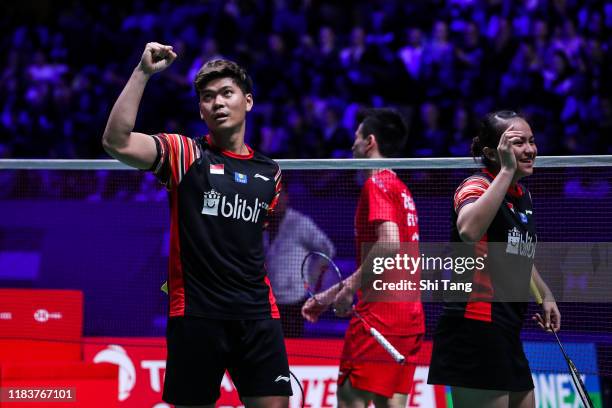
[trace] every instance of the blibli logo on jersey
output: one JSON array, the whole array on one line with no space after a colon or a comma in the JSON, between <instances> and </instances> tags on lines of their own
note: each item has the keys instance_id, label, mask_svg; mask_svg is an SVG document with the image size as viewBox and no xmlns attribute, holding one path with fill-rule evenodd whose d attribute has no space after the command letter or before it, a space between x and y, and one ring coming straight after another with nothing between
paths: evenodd
<instances>
[{"instance_id":1,"label":"blibli logo on jersey","mask_svg":"<svg viewBox=\"0 0 612 408\"><path fill-rule=\"evenodd\" d=\"M256 223L262 210L268 210L268 204L260 201L256 197L254 205L249 205L246 199L240 198L238 194L234 195L233 199L228 199L213 189L204 193L204 201L203 208L201 213L205 215L217 216L221 215L223 217L236 219Z\"/></svg>"},{"instance_id":2,"label":"blibli logo on jersey","mask_svg":"<svg viewBox=\"0 0 612 408\"><path fill-rule=\"evenodd\" d=\"M513 228L513 229L508 231L508 235L506 252L512 254L518 255L519 251L519 246L521 239L521 234L519 230L517 228Z\"/></svg>"},{"instance_id":3,"label":"blibli logo on jersey","mask_svg":"<svg viewBox=\"0 0 612 408\"><path fill-rule=\"evenodd\" d=\"M515 226L514 228L508 231L508 239L507 244L506 253L534 258L535 254L536 242L534 242L534 237L527 232L523 235Z\"/></svg>"},{"instance_id":4,"label":"blibli logo on jersey","mask_svg":"<svg viewBox=\"0 0 612 408\"><path fill-rule=\"evenodd\" d=\"M216 216L218 215L218 211L221 194L213 189L204 193L204 199L203 208L201 213L203 214Z\"/></svg>"}]
</instances>

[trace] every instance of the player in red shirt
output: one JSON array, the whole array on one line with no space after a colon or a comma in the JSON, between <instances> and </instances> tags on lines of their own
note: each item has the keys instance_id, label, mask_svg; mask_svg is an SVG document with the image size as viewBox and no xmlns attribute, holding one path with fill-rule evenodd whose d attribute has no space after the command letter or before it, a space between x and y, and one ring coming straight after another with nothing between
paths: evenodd
<instances>
[{"instance_id":1,"label":"player in red shirt","mask_svg":"<svg viewBox=\"0 0 612 408\"><path fill-rule=\"evenodd\" d=\"M417 243L419 239L418 221L415 205L409 190L393 171L388 169L368 170L368 176L361 193L355 219L357 254L359 269L344 281L344 287L338 294L334 302L336 314L340 316L350 316L353 297L356 291L359 299L355 309L367 322L378 330L406 357L413 355L419 350L425 329L422 305L417 292L408 300L394 297L391 293L375 293L372 289L372 275L369 267L373 256L393 257L405 250L408 243ZM338 381L338 394L339 406L351 406L367 407L371 401L378 407L404 407L411 389L415 366L411 364L398 365L367 331L362 321L353 315L346 334ZM406 128L399 113L388 109L375 109L361 113L352 150L355 158L381 158L397 156L406 140ZM303 316L314 322L322 311L311 298L303 307ZM418 245L412 244L408 251L418 253Z\"/></svg>"}]
</instances>

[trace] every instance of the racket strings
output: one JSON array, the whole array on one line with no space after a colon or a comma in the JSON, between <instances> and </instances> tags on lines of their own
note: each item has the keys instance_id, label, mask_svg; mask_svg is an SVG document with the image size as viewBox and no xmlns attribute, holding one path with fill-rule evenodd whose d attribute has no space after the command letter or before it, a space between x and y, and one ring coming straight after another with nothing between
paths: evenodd
<instances>
[{"instance_id":1,"label":"racket strings","mask_svg":"<svg viewBox=\"0 0 612 408\"><path fill-rule=\"evenodd\" d=\"M310 252L302 263L301 271L304 287L310 296L318 305L325 306L329 306L333 304L335 296L330 296L330 291L334 295L340 292L344 286L341 275L337 269L332 263L327 255L317 252ZM325 294L325 300L322 300L323 294Z\"/></svg>"},{"instance_id":2,"label":"racket strings","mask_svg":"<svg viewBox=\"0 0 612 408\"><path fill-rule=\"evenodd\" d=\"M326 307L334 303L336 296L344 287L344 283L340 269L327 255L319 252L310 252L304 259L302 263L301 272L305 287L313 300L319 305ZM353 305L351 308L351 314L361 320L368 331L374 338L389 354L397 363L404 364L405 358L386 338L359 314ZM325 299L330 302L322 302L318 295L325 292ZM318 271L319 275L314 277L311 274L313 270ZM344 314L345 310L339 311L334 308L334 313L340 312Z\"/></svg>"}]
</instances>

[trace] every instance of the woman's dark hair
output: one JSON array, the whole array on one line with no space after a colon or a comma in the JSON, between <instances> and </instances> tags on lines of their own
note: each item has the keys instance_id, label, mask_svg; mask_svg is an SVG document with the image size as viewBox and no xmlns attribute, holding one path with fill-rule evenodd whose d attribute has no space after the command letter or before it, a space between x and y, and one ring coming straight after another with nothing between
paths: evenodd
<instances>
[{"instance_id":1,"label":"woman's dark hair","mask_svg":"<svg viewBox=\"0 0 612 408\"><path fill-rule=\"evenodd\" d=\"M501 136L508 126L510 120L519 119L524 119L523 117L514 111L508 110L501 110L487 114L482 120L481 119L478 135L472 139L471 152L475 160L480 158L483 164L488 168L493 167L493 163L487 158L483 151L485 147L493 148L493 149L497 148Z\"/></svg>"}]
</instances>

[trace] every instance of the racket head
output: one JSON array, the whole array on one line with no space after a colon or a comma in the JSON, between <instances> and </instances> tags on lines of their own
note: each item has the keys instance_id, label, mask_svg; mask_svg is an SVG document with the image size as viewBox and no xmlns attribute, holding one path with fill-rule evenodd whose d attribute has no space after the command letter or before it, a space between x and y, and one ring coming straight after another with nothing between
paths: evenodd
<instances>
[{"instance_id":1,"label":"racket head","mask_svg":"<svg viewBox=\"0 0 612 408\"><path fill-rule=\"evenodd\" d=\"M322 304L331 304L331 302L326 302L322 300L320 294L327 291L335 286L335 293L339 292L342 288L343 284L342 275L340 269L330 257L321 252L315 251L310 251L304 258L301 265L301 277L303 282L304 288L310 297L314 298L318 302Z\"/></svg>"}]
</instances>

